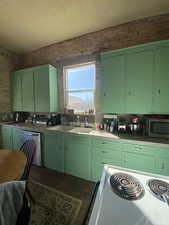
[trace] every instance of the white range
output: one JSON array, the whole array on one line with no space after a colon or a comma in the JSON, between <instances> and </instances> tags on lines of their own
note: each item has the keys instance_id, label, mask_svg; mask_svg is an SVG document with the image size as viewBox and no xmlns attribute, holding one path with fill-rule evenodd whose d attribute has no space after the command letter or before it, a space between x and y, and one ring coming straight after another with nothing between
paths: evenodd
<instances>
[{"instance_id":1,"label":"white range","mask_svg":"<svg viewBox=\"0 0 169 225\"><path fill-rule=\"evenodd\" d=\"M108 165L105 165L99 187L96 196L91 215L89 221L88 225L168 225L169 223L169 177L146 173L136 171Z\"/></svg>"}]
</instances>

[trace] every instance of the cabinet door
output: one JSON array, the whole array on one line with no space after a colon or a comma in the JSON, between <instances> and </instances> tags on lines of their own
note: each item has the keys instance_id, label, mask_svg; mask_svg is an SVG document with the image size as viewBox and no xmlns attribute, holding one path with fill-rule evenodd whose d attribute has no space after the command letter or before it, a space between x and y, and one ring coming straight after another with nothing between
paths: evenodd
<instances>
[{"instance_id":1,"label":"cabinet door","mask_svg":"<svg viewBox=\"0 0 169 225\"><path fill-rule=\"evenodd\" d=\"M169 83L169 47L167 47L165 48L156 49L155 52L155 69L153 79L153 112L156 113L165 113L169 114L169 101L168 103L169 89L168 85Z\"/></svg>"},{"instance_id":2,"label":"cabinet door","mask_svg":"<svg viewBox=\"0 0 169 225\"><path fill-rule=\"evenodd\" d=\"M123 166L130 169L139 170L143 171L148 172L156 173L156 159L155 155L151 154L142 153L130 152L123 152Z\"/></svg>"},{"instance_id":3,"label":"cabinet door","mask_svg":"<svg viewBox=\"0 0 169 225\"><path fill-rule=\"evenodd\" d=\"M158 164L157 162L158 166L158 173L162 175L169 176L169 156L168 158L166 157L160 157L158 160Z\"/></svg>"},{"instance_id":4,"label":"cabinet door","mask_svg":"<svg viewBox=\"0 0 169 225\"><path fill-rule=\"evenodd\" d=\"M22 96L23 106L22 110L25 111L30 112L34 112L34 87L33 76L33 72L29 72L25 71L22 74Z\"/></svg>"},{"instance_id":5,"label":"cabinet door","mask_svg":"<svg viewBox=\"0 0 169 225\"><path fill-rule=\"evenodd\" d=\"M44 166L50 169L57 170L55 171L63 172L64 170L64 159L63 142L63 138L61 134L59 134L45 133L44 136L45 139L44 144Z\"/></svg>"},{"instance_id":6,"label":"cabinet door","mask_svg":"<svg viewBox=\"0 0 169 225\"><path fill-rule=\"evenodd\" d=\"M21 129L15 128L16 127L12 128L12 134L13 146L13 150L19 151L23 143L22 144L21 137Z\"/></svg>"},{"instance_id":7,"label":"cabinet door","mask_svg":"<svg viewBox=\"0 0 169 225\"><path fill-rule=\"evenodd\" d=\"M91 168L91 150L89 146L80 144L72 143L74 144L68 144L70 145L65 144L65 172L69 174L89 180L91 176L90 172Z\"/></svg>"},{"instance_id":8,"label":"cabinet door","mask_svg":"<svg viewBox=\"0 0 169 225\"><path fill-rule=\"evenodd\" d=\"M38 112L50 112L50 104L49 87L49 72L48 67L42 67L40 68L34 72L34 76L35 94L35 111ZM56 90L55 90L56 92L58 91Z\"/></svg>"},{"instance_id":9,"label":"cabinet door","mask_svg":"<svg viewBox=\"0 0 169 225\"><path fill-rule=\"evenodd\" d=\"M152 109L152 82L153 60L153 52L151 51L144 51L142 52L134 53L126 55L126 64L125 68L126 74L127 84L126 107L126 112L129 113L150 113Z\"/></svg>"},{"instance_id":10,"label":"cabinet door","mask_svg":"<svg viewBox=\"0 0 169 225\"><path fill-rule=\"evenodd\" d=\"M106 149L101 149L94 147L92 150L92 180L96 181L100 180L102 172L104 165L104 164L108 164L116 166L120 166L122 165L121 158L121 151L117 149L118 150Z\"/></svg>"},{"instance_id":11,"label":"cabinet door","mask_svg":"<svg viewBox=\"0 0 169 225\"><path fill-rule=\"evenodd\" d=\"M13 73L12 74L12 110L15 111L22 111L22 90L21 81L22 77L21 79L21 74L16 72L15 72Z\"/></svg>"},{"instance_id":12,"label":"cabinet door","mask_svg":"<svg viewBox=\"0 0 169 225\"><path fill-rule=\"evenodd\" d=\"M125 88L124 67L124 56L116 56L112 57L102 58L102 78L101 80L102 94L101 98L102 102L101 101L102 107L102 112L105 113L124 113L125 107Z\"/></svg>"},{"instance_id":13,"label":"cabinet door","mask_svg":"<svg viewBox=\"0 0 169 225\"><path fill-rule=\"evenodd\" d=\"M6 149L12 150L12 127L8 126L1 126L1 130L0 128L1 134L1 148Z\"/></svg>"}]
</instances>

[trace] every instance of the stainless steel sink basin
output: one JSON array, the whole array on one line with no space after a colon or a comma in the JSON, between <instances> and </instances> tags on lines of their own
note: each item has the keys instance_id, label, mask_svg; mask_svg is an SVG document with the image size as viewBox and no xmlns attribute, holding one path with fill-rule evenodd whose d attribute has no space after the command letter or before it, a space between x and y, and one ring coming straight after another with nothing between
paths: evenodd
<instances>
[{"instance_id":1,"label":"stainless steel sink basin","mask_svg":"<svg viewBox=\"0 0 169 225\"><path fill-rule=\"evenodd\" d=\"M69 131L69 132L83 134L88 134L94 129L92 128L78 127L74 127L74 128Z\"/></svg>"},{"instance_id":2,"label":"stainless steel sink basin","mask_svg":"<svg viewBox=\"0 0 169 225\"><path fill-rule=\"evenodd\" d=\"M57 125L57 126L48 127L47 129L49 130L60 131L69 131L74 127L70 126Z\"/></svg>"},{"instance_id":3,"label":"stainless steel sink basin","mask_svg":"<svg viewBox=\"0 0 169 225\"><path fill-rule=\"evenodd\" d=\"M46 128L49 130L58 131L66 131L72 133L87 134L91 132L92 130L93 132L93 128L78 127L68 126L59 125L55 126Z\"/></svg>"}]
</instances>

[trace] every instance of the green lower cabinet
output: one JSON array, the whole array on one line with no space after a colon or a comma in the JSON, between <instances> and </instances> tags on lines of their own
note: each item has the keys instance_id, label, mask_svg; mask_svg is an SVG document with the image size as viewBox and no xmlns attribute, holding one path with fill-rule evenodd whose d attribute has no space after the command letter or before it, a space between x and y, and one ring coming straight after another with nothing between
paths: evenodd
<instances>
[{"instance_id":1,"label":"green lower cabinet","mask_svg":"<svg viewBox=\"0 0 169 225\"><path fill-rule=\"evenodd\" d=\"M4 149L7 149L12 150L12 128L11 126L3 125L0 127L0 137L1 135L0 140L1 140L0 143L0 147Z\"/></svg>"},{"instance_id":2,"label":"green lower cabinet","mask_svg":"<svg viewBox=\"0 0 169 225\"><path fill-rule=\"evenodd\" d=\"M118 150L107 149L93 148L92 151L92 170L91 174L92 180L96 181L100 180L104 165L107 164L113 165L116 166L121 166L121 153L120 149Z\"/></svg>"},{"instance_id":3,"label":"green lower cabinet","mask_svg":"<svg viewBox=\"0 0 169 225\"><path fill-rule=\"evenodd\" d=\"M122 153L123 157L123 166L130 169L139 170L147 172L156 173L156 156L152 154L139 153L131 152L124 152Z\"/></svg>"},{"instance_id":4,"label":"green lower cabinet","mask_svg":"<svg viewBox=\"0 0 169 225\"><path fill-rule=\"evenodd\" d=\"M22 130L18 128L13 127L12 130L12 138L13 142L12 140L13 144L13 147L12 145L13 150L19 151L23 143L22 144L21 137L21 132Z\"/></svg>"},{"instance_id":5,"label":"green lower cabinet","mask_svg":"<svg viewBox=\"0 0 169 225\"><path fill-rule=\"evenodd\" d=\"M165 158L159 158L157 162L158 172L158 173L162 175L169 176L169 157L167 158L163 157Z\"/></svg>"},{"instance_id":6,"label":"green lower cabinet","mask_svg":"<svg viewBox=\"0 0 169 225\"><path fill-rule=\"evenodd\" d=\"M99 138L93 138L92 143L92 165L91 178L93 181L97 181L100 180L104 165L104 164L108 164L116 166L120 166L122 165L121 148L122 144L118 141L113 141L109 139Z\"/></svg>"},{"instance_id":7,"label":"green lower cabinet","mask_svg":"<svg viewBox=\"0 0 169 225\"><path fill-rule=\"evenodd\" d=\"M162 147L158 149L157 164L157 170L158 168L157 172L162 175L169 176L169 146L168 148L164 147Z\"/></svg>"},{"instance_id":8,"label":"green lower cabinet","mask_svg":"<svg viewBox=\"0 0 169 225\"><path fill-rule=\"evenodd\" d=\"M66 173L79 177L89 180L91 179L91 175L90 177L91 171L91 148L90 146L77 143L65 143L65 173Z\"/></svg>"},{"instance_id":9,"label":"green lower cabinet","mask_svg":"<svg viewBox=\"0 0 169 225\"><path fill-rule=\"evenodd\" d=\"M44 133L44 166L50 169L52 169L60 172L64 172L64 158L63 141L63 136L62 134L50 133Z\"/></svg>"}]
</instances>

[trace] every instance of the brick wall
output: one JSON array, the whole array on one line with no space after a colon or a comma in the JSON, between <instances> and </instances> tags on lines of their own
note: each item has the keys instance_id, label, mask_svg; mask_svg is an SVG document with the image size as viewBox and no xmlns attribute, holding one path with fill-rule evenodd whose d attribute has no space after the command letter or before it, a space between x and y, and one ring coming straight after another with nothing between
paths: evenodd
<instances>
[{"instance_id":1,"label":"brick wall","mask_svg":"<svg viewBox=\"0 0 169 225\"><path fill-rule=\"evenodd\" d=\"M69 40L47 46L32 52L24 55L22 59L22 63L20 64L19 68L24 68L48 63L53 65L57 67L59 72L59 89L61 109L63 109L63 66L76 64L96 60L96 91L95 95L96 117L96 121L99 121L101 117L100 110L100 66L99 53L101 52L123 48L144 43L156 41L169 39L169 14L164 15L156 16L142 19L119 25L114 27L110 27L100 31L91 33Z\"/></svg>"},{"instance_id":2,"label":"brick wall","mask_svg":"<svg viewBox=\"0 0 169 225\"><path fill-rule=\"evenodd\" d=\"M156 16L142 19L123 24L113 27L107 28L103 30L96 32L91 33L69 40L47 46L27 54L23 56L23 62L20 66L20 68L29 67L34 65L38 65L48 63L54 64L58 61L69 58L74 57L93 54L105 51L117 49L127 47L134 45L141 44L154 41L161 40L169 39L169 13L164 15Z\"/></svg>"},{"instance_id":3,"label":"brick wall","mask_svg":"<svg viewBox=\"0 0 169 225\"><path fill-rule=\"evenodd\" d=\"M100 66L99 53L105 51L118 49L149 42L162 40L169 39L169 13L164 15L156 16L142 19L119 25L114 27L110 27L103 30L91 33L69 40L47 46L27 54L23 55L22 62L19 68L24 68L48 63L53 65L57 67L59 72L59 92L61 109L63 110L63 71L63 67L69 65L92 61L96 61L96 90L95 97L96 117L96 121L99 121L101 117L100 110L100 70Z\"/></svg>"},{"instance_id":4,"label":"brick wall","mask_svg":"<svg viewBox=\"0 0 169 225\"><path fill-rule=\"evenodd\" d=\"M15 67L18 62L18 57L15 55L5 50L0 48L0 112L8 112L11 110L11 106L10 89L10 72L15 69Z\"/></svg>"}]
</instances>

